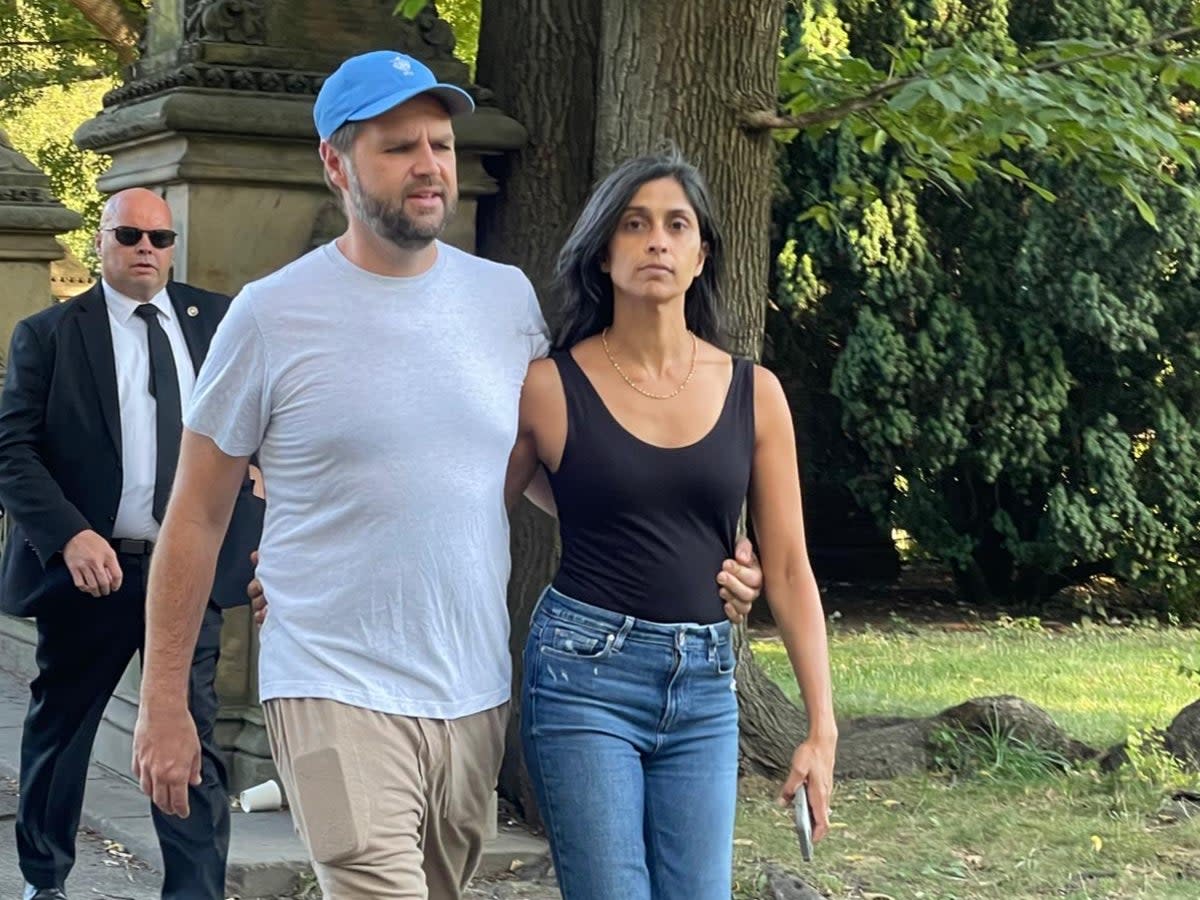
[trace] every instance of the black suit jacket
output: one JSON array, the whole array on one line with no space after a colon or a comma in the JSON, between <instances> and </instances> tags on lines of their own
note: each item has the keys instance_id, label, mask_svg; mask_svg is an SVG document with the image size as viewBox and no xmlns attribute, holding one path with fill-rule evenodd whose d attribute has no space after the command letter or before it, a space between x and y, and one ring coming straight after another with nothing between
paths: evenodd
<instances>
[{"instance_id":1,"label":"black suit jacket","mask_svg":"<svg viewBox=\"0 0 1200 900\"><path fill-rule=\"evenodd\" d=\"M122 491L121 425L113 343L102 285L98 283L88 291L20 321L14 330L0 405L0 502L11 521L0 569L0 610L17 615L38 615L53 608L55 598L76 591L60 552L71 537L88 528L110 539ZM248 479L239 494L212 598L222 607L246 602L245 587L249 577L248 553L257 546L262 518L262 502L252 495ZM166 286L197 372L230 301L228 297L172 281Z\"/></svg>"}]
</instances>

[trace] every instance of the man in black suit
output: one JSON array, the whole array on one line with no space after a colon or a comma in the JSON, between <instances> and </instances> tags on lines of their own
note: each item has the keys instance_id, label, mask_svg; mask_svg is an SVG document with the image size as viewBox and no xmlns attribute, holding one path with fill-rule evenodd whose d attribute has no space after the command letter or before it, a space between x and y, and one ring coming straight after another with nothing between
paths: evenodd
<instances>
[{"instance_id":1,"label":"man in black suit","mask_svg":"<svg viewBox=\"0 0 1200 900\"><path fill-rule=\"evenodd\" d=\"M26 900L60 900L72 864L90 753L103 710L133 654L144 646L146 575L178 457L182 411L229 297L168 281L175 239L169 206L152 191L131 188L108 199L96 240L103 281L80 295L21 321L14 330L0 409L0 501L12 523L0 574L0 610L37 619L37 670L23 732L17 842ZM229 580L241 590L214 589L191 665L189 701L202 743L202 763L189 784L191 814L184 820L152 810L164 860L164 899L222 900L230 819L226 772L212 735L218 704L214 683L223 607L244 600L247 567ZM258 541L242 527L245 549L225 547L227 559L245 558ZM247 488L235 514L252 520L256 511Z\"/></svg>"}]
</instances>

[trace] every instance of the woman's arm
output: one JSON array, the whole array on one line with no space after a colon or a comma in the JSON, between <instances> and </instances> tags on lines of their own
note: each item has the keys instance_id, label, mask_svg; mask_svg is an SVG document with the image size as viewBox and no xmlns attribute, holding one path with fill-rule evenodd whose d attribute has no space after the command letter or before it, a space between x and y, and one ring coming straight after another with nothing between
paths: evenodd
<instances>
[{"instance_id":1,"label":"woman's arm","mask_svg":"<svg viewBox=\"0 0 1200 900\"><path fill-rule=\"evenodd\" d=\"M750 491L750 511L754 521L770 609L778 626L803 695L809 723L808 737L795 751L790 772L779 796L790 803L800 783L806 783L814 817L814 836L818 839L826 833L838 731L833 712L831 681L824 613L806 549L793 421L781 386L772 372L756 366L754 387L756 435Z\"/></svg>"}]
</instances>

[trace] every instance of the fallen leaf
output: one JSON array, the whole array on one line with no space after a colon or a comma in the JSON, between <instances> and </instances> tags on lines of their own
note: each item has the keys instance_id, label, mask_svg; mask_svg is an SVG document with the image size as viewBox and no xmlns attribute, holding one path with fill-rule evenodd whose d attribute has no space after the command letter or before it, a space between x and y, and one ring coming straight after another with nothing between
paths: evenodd
<instances>
[{"instance_id":1,"label":"fallen leaf","mask_svg":"<svg viewBox=\"0 0 1200 900\"><path fill-rule=\"evenodd\" d=\"M1100 852L1103 847L1103 839L1098 835L1093 834L1090 839L1092 847L1094 852Z\"/></svg>"}]
</instances>

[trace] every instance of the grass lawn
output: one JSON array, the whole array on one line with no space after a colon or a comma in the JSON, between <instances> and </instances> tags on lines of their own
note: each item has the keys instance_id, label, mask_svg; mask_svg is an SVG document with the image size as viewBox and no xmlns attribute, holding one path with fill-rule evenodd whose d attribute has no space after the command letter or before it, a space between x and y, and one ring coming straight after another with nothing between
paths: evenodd
<instances>
[{"instance_id":1,"label":"grass lawn","mask_svg":"<svg viewBox=\"0 0 1200 900\"><path fill-rule=\"evenodd\" d=\"M840 719L872 714L928 716L972 697L1014 693L1044 708L1073 737L1101 748L1125 739L1130 728L1165 727L1178 711L1200 695L1200 685L1178 673L1181 662L1200 669L1200 630L1157 627L1076 626L1053 631L1023 625L990 625L967 631L950 631L934 626L913 626L902 622L893 629L830 629L830 649L836 710ZM799 695L781 642L766 640L753 643L755 658L792 698Z\"/></svg>"},{"instance_id":2,"label":"grass lawn","mask_svg":"<svg viewBox=\"0 0 1200 900\"><path fill-rule=\"evenodd\" d=\"M1101 775L1092 764L1070 772L1039 776L999 773L959 777L935 774L883 782L844 781L836 788L832 835L818 847L814 863L801 862L787 812L773 805L775 785L754 777L742 780L736 852L737 898L764 898L763 865L770 860L794 872L829 897L868 900L1013 900L1050 897L1071 900L1195 900L1200 897L1200 818L1173 817L1164 806L1173 790L1200 787L1198 782L1151 753L1117 775ZM930 714L974 696L1012 692L1042 706L1072 735L1101 748L1124 739L1131 730L1165 726L1177 711L1200 695L1200 685L1177 673L1181 663L1200 668L1200 632L1185 629L1080 627L1051 631L1009 621L967 632L895 622L892 628L831 629L835 700L840 718L871 714ZM793 697L797 693L780 644L765 639L754 644L756 657Z\"/></svg>"}]
</instances>

